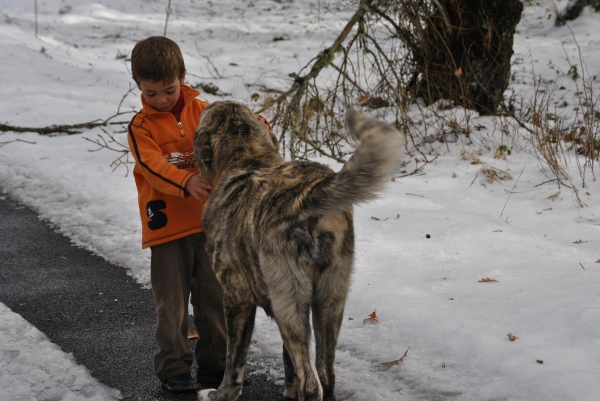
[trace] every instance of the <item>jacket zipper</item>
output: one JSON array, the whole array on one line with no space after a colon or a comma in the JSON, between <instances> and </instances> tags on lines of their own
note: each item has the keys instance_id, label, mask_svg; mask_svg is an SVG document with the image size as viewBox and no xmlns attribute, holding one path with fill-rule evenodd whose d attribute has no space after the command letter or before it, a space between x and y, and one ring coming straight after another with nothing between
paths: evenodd
<instances>
[{"instance_id":1,"label":"jacket zipper","mask_svg":"<svg viewBox=\"0 0 600 401\"><path fill-rule=\"evenodd\" d=\"M177 124L180 130L180 133L181 137L185 137L185 132L184 134L182 124L179 120L177 123Z\"/></svg>"},{"instance_id":2,"label":"jacket zipper","mask_svg":"<svg viewBox=\"0 0 600 401\"><path fill-rule=\"evenodd\" d=\"M177 121L177 124L180 130L180 134L182 138L185 137L185 134L183 130L183 125L181 121ZM183 106L181 113L181 116L183 116L184 112L188 105L186 104L184 104L184 108ZM173 116L174 118L174 115Z\"/></svg>"}]
</instances>

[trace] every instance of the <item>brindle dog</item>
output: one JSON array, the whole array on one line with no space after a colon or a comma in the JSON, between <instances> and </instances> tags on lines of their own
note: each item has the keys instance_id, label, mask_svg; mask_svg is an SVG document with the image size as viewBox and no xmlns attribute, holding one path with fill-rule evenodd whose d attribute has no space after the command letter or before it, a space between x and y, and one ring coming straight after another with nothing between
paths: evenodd
<instances>
[{"instance_id":1,"label":"brindle dog","mask_svg":"<svg viewBox=\"0 0 600 401\"><path fill-rule=\"evenodd\" d=\"M348 128L358 139L358 145L351 158L337 174L324 164L308 161L285 162L278 152L279 144L273 133L244 105L234 102L215 102L202 112L195 140L195 151L201 174L213 183L214 189L204 208L202 221L207 237L207 247L215 273L223 287L228 340L225 376L219 388L199 391L199 400L234 401L241 394L257 306L262 307L277 323L283 342L286 397L310 401L335 400L334 357L352 270L354 250L353 204L374 198L395 171L399 163L405 136L387 124L369 119L358 113L350 112L347 117ZM310 350L311 328L309 318L311 310L316 346L316 362L312 359Z\"/></svg>"}]
</instances>

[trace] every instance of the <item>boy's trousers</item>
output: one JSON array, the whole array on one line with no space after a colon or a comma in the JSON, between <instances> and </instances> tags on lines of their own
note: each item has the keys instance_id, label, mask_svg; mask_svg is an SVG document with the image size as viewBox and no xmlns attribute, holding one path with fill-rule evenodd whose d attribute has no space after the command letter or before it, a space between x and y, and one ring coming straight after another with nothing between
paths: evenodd
<instances>
[{"instance_id":1,"label":"boy's trousers","mask_svg":"<svg viewBox=\"0 0 600 401\"><path fill-rule=\"evenodd\" d=\"M210 261L205 249L206 235L202 232L151 247L151 281L157 317L156 339L157 347L154 356L154 369L159 379L163 382L176 375L189 373L194 356L198 363L197 375L207 375L216 374L224 370L226 354L226 330L223 307L223 290L211 268ZM187 338L188 328L188 305L190 294L194 315L194 320L198 333L194 355L189 346Z\"/></svg>"}]
</instances>

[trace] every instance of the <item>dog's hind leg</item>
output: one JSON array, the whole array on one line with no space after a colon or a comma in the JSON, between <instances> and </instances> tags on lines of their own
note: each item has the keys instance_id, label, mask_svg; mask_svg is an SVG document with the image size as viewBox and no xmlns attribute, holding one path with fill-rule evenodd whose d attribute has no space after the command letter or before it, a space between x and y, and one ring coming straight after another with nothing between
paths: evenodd
<instances>
[{"instance_id":1,"label":"dog's hind leg","mask_svg":"<svg viewBox=\"0 0 600 401\"><path fill-rule=\"evenodd\" d=\"M349 275L342 272L350 269L341 269L339 273L330 274L327 270L315 287L315 292L312 310L313 329L315 334L316 350L316 367L323 390L323 401L336 401L334 360L337 343L342 323L344 309L349 283Z\"/></svg>"},{"instance_id":2,"label":"dog's hind leg","mask_svg":"<svg viewBox=\"0 0 600 401\"><path fill-rule=\"evenodd\" d=\"M293 316L289 313L285 319L278 318L276 311L275 314L275 319L278 325L289 358L293 364L298 383L298 397L299 401L322 401L322 388L311 356L310 345L310 336L311 338L309 319L309 308L306 306L301 308L291 307L299 312ZM292 380L292 387L286 390L291 390L289 395L293 395L294 392Z\"/></svg>"},{"instance_id":3,"label":"dog's hind leg","mask_svg":"<svg viewBox=\"0 0 600 401\"><path fill-rule=\"evenodd\" d=\"M242 391L248 353L255 321L256 309L256 305L241 307L237 305L231 305L227 300L227 294L225 297L225 316L227 327L227 355L225 372L223 381L217 390L212 389L200 391L198 395L201 401L207 400L214 401L234 401L238 398Z\"/></svg>"},{"instance_id":4,"label":"dog's hind leg","mask_svg":"<svg viewBox=\"0 0 600 401\"><path fill-rule=\"evenodd\" d=\"M313 326L315 335L316 347L316 367L323 390L323 401L336 401L335 384L335 372L334 368L335 352L342 321L343 315L344 302L328 300L328 304L316 303L313 307Z\"/></svg>"}]
</instances>

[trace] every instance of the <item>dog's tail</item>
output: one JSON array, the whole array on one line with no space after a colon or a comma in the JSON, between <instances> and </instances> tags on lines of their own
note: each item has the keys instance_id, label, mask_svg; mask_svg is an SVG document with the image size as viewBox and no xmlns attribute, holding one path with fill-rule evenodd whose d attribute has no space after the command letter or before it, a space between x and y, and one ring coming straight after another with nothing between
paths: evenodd
<instances>
[{"instance_id":1,"label":"dog's tail","mask_svg":"<svg viewBox=\"0 0 600 401\"><path fill-rule=\"evenodd\" d=\"M308 197L307 202L309 213L321 215L338 212L354 204L375 198L378 191L382 190L385 184L391 177L399 165L405 141L405 135L386 123L368 118L357 112L349 112L345 118L350 131L358 140L358 144L352 156L339 172L324 180L313 189Z\"/></svg>"}]
</instances>

